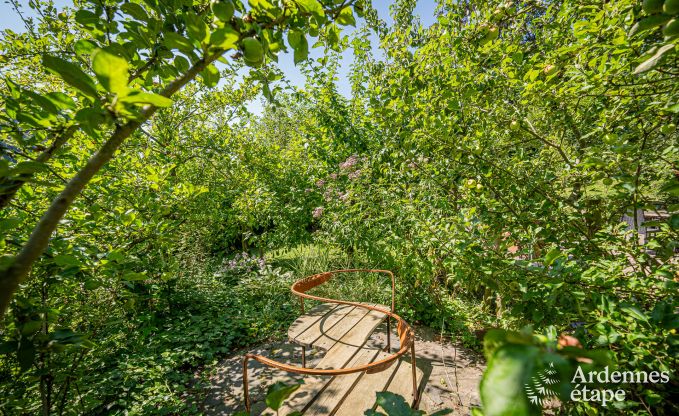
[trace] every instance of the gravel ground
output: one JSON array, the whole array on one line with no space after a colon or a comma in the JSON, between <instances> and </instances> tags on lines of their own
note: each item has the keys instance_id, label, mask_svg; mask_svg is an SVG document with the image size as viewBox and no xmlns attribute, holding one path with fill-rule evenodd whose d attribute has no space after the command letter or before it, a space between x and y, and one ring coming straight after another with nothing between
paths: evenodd
<instances>
[{"instance_id":1,"label":"gravel ground","mask_svg":"<svg viewBox=\"0 0 679 416\"><path fill-rule=\"evenodd\" d=\"M485 364L481 355L447 340L440 342L440 337L430 328L421 326L416 328L416 351L418 367L423 371L426 382L421 388L423 393L418 408L428 413L443 409L452 409L455 415L469 415L471 407L480 405L478 387ZM225 359L212 369L206 369L210 381L203 409L206 415L231 415L243 409L242 356L245 351L240 352ZM291 383L302 378L298 375L285 373L251 361L249 373L254 415L264 411L263 396L267 386L277 381ZM259 345L248 350L286 363L301 363L301 348L286 342L276 342ZM371 342L383 345L386 341L386 329L383 324L374 334ZM314 366L323 356L323 351L307 351L307 366ZM392 341L398 343L398 337L393 336Z\"/></svg>"}]
</instances>

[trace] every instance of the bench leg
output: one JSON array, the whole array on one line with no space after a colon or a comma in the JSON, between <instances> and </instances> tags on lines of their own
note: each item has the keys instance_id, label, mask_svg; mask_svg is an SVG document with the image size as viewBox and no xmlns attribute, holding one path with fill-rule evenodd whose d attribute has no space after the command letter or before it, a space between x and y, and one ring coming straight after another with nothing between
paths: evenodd
<instances>
[{"instance_id":1,"label":"bench leg","mask_svg":"<svg viewBox=\"0 0 679 416\"><path fill-rule=\"evenodd\" d=\"M248 369L247 365L250 357L247 353L243 360L243 378L244 398L246 411L249 415L251 409L250 408L249 388L248 377Z\"/></svg>"},{"instance_id":2,"label":"bench leg","mask_svg":"<svg viewBox=\"0 0 679 416\"><path fill-rule=\"evenodd\" d=\"M304 346L302 346L302 367L305 368L306 368L306 347Z\"/></svg>"},{"instance_id":3,"label":"bench leg","mask_svg":"<svg viewBox=\"0 0 679 416\"><path fill-rule=\"evenodd\" d=\"M411 362L413 381L413 408L416 408L419 401L419 390L417 384L417 378L415 348L415 340L413 339L411 346Z\"/></svg>"},{"instance_id":4,"label":"bench leg","mask_svg":"<svg viewBox=\"0 0 679 416\"><path fill-rule=\"evenodd\" d=\"M391 347L390 343L391 329L391 318L389 315L387 318L387 343L386 352L390 352Z\"/></svg>"}]
</instances>

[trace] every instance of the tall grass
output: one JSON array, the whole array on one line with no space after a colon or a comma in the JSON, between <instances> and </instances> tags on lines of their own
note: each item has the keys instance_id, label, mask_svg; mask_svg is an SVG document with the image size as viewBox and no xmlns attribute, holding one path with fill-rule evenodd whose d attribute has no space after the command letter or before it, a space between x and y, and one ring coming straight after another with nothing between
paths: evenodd
<instances>
[{"instance_id":1,"label":"tall grass","mask_svg":"<svg viewBox=\"0 0 679 416\"><path fill-rule=\"evenodd\" d=\"M351 256L341 250L333 247L314 245L304 245L290 249L273 251L267 254L268 261L273 265L293 273L296 280L304 277L326 271L342 269L363 268L379 268L379 266L370 264L361 256ZM331 281L314 289L309 294L337 299L363 302L378 303L387 306L391 304L391 283L387 275L372 273L350 273L336 275Z\"/></svg>"}]
</instances>

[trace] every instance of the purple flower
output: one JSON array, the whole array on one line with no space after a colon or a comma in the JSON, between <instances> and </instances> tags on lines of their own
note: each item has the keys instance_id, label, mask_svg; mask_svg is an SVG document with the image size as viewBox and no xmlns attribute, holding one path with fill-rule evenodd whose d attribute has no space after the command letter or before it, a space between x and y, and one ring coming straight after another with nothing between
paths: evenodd
<instances>
[{"instance_id":1,"label":"purple flower","mask_svg":"<svg viewBox=\"0 0 679 416\"><path fill-rule=\"evenodd\" d=\"M320 218L322 215L324 211L324 208L322 207L316 207L312 213L313 218L316 219Z\"/></svg>"},{"instance_id":2,"label":"purple flower","mask_svg":"<svg viewBox=\"0 0 679 416\"><path fill-rule=\"evenodd\" d=\"M347 159L339 165L340 169L345 170L352 168L358 162L358 158L356 155L352 155Z\"/></svg>"},{"instance_id":3,"label":"purple flower","mask_svg":"<svg viewBox=\"0 0 679 416\"><path fill-rule=\"evenodd\" d=\"M348 178L351 180L357 179L361 174L361 169L357 170L348 174Z\"/></svg>"},{"instance_id":4,"label":"purple flower","mask_svg":"<svg viewBox=\"0 0 679 416\"><path fill-rule=\"evenodd\" d=\"M266 267L266 262L263 256L259 257L252 255L247 252L241 252L234 255L232 259L228 260L225 259L223 265L223 271L229 276L238 276L248 274L262 270Z\"/></svg>"},{"instance_id":5,"label":"purple flower","mask_svg":"<svg viewBox=\"0 0 679 416\"><path fill-rule=\"evenodd\" d=\"M321 179L320 179L315 183L317 187L321 188L325 185L325 181Z\"/></svg>"},{"instance_id":6,"label":"purple flower","mask_svg":"<svg viewBox=\"0 0 679 416\"><path fill-rule=\"evenodd\" d=\"M336 180L338 176L337 173L333 173L329 175L330 178L334 180Z\"/></svg>"}]
</instances>

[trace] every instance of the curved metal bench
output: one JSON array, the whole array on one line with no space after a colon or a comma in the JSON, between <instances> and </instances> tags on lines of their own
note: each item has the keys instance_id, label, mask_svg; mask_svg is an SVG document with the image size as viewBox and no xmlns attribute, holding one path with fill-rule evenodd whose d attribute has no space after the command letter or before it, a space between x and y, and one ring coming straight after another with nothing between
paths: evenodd
<instances>
[{"instance_id":1,"label":"curved metal bench","mask_svg":"<svg viewBox=\"0 0 679 416\"><path fill-rule=\"evenodd\" d=\"M393 273L387 270L363 269L347 269L326 272L312 275L295 282L291 288L292 293L300 298L301 311L304 316L305 307L304 300L309 299L324 302L321 306L330 304L341 305L347 305L354 308L366 309L368 314L374 311L387 317L387 346L386 350L389 355L373 362L341 368L306 368L306 345L302 344L302 367L282 363L260 355L248 353L243 360L243 378L244 394L246 410L250 412L251 408L248 381L248 361L252 359L268 366L289 372L306 375L327 376L334 376L365 372L369 374L381 372L387 369L410 350L412 371L413 391L413 404L418 403L418 392L415 353L415 337L414 330L399 316L395 312L395 281ZM392 292L391 310L376 305L333 299L310 295L306 292L329 281L336 274L354 272L378 273L387 275L391 278ZM396 321L400 347L394 354L390 352L390 344L391 322L392 318ZM366 339L372 334L363 334ZM378 324L375 324L370 331L371 333Z\"/></svg>"}]
</instances>

